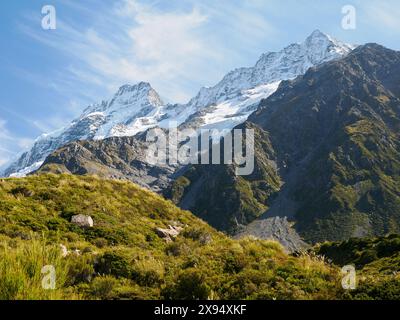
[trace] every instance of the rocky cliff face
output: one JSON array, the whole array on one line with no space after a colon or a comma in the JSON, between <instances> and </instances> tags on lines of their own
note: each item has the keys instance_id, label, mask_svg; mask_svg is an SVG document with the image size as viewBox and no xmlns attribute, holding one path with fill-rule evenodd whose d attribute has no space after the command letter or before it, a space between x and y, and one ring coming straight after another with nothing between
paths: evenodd
<instances>
[{"instance_id":1,"label":"rocky cliff face","mask_svg":"<svg viewBox=\"0 0 400 320\"><path fill-rule=\"evenodd\" d=\"M66 173L80 175L85 175L90 174L110 179L128 180L148 189L158 192L168 186L177 167L166 164L152 165L146 160L148 145L139 135L138 137L113 137L102 140L94 140L74 141L69 143L58 149L49 156L37 172L38 173Z\"/></svg>"},{"instance_id":2,"label":"rocky cliff face","mask_svg":"<svg viewBox=\"0 0 400 320\"><path fill-rule=\"evenodd\" d=\"M343 43L328 36L319 31L314 31L302 44L293 44L279 52L264 53L254 67L237 69L229 73L215 86L211 88L203 88L189 103L181 105L177 104L173 105L163 103L156 91L147 83L143 82L133 86L128 85L122 86L111 99L88 107L79 117L64 128L50 134L46 134L38 138L32 148L24 154L2 174L6 176L22 176L37 169L43 162L47 156L60 147L70 142L81 140L97 140L113 137L133 136L154 127L168 128L172 120L183 127L230 129L245 121L250 114L255 111L261 100L266 98L274 92L282 80L292 79L306 72L308 68L346 55L355 47Z\"/></svg>"}]
</instances>

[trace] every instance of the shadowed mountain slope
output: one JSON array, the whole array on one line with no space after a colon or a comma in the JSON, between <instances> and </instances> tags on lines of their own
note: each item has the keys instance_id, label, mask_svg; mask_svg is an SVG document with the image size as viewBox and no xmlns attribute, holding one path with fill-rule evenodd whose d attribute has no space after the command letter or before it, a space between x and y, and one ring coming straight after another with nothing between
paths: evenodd
<instances>
[{"instance_id":1,"label":"shadowed mountain slope","mask_svg":"<svg viewBox=\"0 0 400 320\"><path fill-rule=\"evenodd\" d=\"M310 70L304 75L292 81L283 82L275 94L262 102L259 110L252 114L244 126L256 126L256 172L251 176L237 177L225 166L216 166L212 175L200 166L195 166L177 180L171 190L176 192L170 197L217 227L230 231L237 229L237 224L246 224L253 219L250 227L240 230L242 235L250 234L263 237L264 220L275 217L287 217L296 223L295 228L307 241L340 240L355 236L380 235L400 230L400 53L375 44L368 44L356 49L344 59L326 63ZM194 198L192 190L202 181L207 181L206 194L199 192ZM241 189L239 200L235 201L235 193L220 191ZM212 193L216 195L209 203L203 201Z\"/></svg>"}]
</instances>

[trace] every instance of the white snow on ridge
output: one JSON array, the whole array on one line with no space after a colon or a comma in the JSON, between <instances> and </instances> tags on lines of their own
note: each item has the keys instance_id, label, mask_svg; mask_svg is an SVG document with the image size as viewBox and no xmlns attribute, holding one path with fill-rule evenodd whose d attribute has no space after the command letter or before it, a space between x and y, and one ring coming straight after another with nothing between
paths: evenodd
<instances>
[{"instance_id":1,"label":"white snow on ridge","mask_svg":"<svg viewBox=\"0 0 400 320\"><path fill-rule=\"evenodd\" d=\"M10 174L9 177L14 178L19 178L24 177L30 173L40 168L44 161L38 161L27 167L22 169L15 173Z\"/></svg>"},{"instance_id":2,"label":"white snow on ridge","mask_svg":"<svg viewBox=\"0 0 400 320\"><path fill-rule=\"evenodd\" d=\"M192 99L188 104L190 107L199 108L233 98L242 91L254 88L259 85L273 83L279 81L293 79L300 75L304 74L310 67L315 66L328 61L342 57L352 51L356 47L344 43L316 30L302 43L298 44L292 44L279 52L269 52L262 55L254 67L248 68L240 68L230 72L215 86L211 88L202 88L197 96Z\"/></svg>"},{"instance_id":3,"label":"white snow on ridge","mask_svg":"<svg viewBox=\"0 0 400 320\"><path fill-rule=\"evenodd\" d=\"M269 84L261 85L251 89L243 91L241 95L235 98L227 100L210 108L213 109L202 117L198 117L205 123L201 127L205 129L231 129L247 120L250 114L254 112L258 106L261 100L266 98L276 91L281 81L277 81Z\"/></svg>"},{"instance_id":4,"label":"white snow on ridge","mask_svg":"<svg viewBox=\"0 0 400 320\"><path fill-rule=\"evenodd\" d=\"M266 98L276 91L281 81L293 79L305 73L309 68L331 60L340 58L348 54L356 46L348 45L316 30L303 43L290 45L279 52L264 53L254 67L237 69L230 72L214 87L202 88L197 95L186 104L164 104L159 96L149 83L141 82L135 85L123 85L111 99L88 107L83 111L82 115L64 128L51 133L40 136L29 151L25 153L3 173L7 176L22 176L37 169L49 154L66 143L73 141L87 139L102 139L115 136L133 136L154 127L169 128L171 122L189 127L213 129L231 129L245 121L251 113L255 111L261 100Z\"/></svg>"}]
</instances>

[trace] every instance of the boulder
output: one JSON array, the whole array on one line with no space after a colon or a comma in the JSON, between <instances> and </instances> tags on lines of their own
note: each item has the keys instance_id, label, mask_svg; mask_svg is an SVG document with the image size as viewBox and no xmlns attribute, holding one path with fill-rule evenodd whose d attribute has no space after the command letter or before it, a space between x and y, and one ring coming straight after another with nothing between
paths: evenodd
<instances>
[{"instance_id":1,"label":"boulder","mask_svg":"<svg viewBox=\"0 0 400 320\"><path fill-rule=\"evenodd\" d=\"M171 242L172 240L173 239L177 237L183 229L182 227L177 226L173 226L169 225L168 229L158 228L156 230L157 235L161 238L165 239L167 242Z\"/></svg>"},{"instance_id":2,"label":"boulder","mask_svg":"<svg viewBox=\"0 0 400 320\"><path fill-rule=\"evenodd\" d=\"M94 223L92 217L85 215L80 214L78 215L72 216L71 221L71 223L83 228L89 228L93 227Z\"/></svg>"}]
</instances>

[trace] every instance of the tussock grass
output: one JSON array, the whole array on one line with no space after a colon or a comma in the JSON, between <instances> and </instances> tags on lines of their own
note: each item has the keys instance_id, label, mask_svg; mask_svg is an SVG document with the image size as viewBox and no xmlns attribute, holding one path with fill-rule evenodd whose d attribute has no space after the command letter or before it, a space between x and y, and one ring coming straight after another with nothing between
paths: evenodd
<instances>
[{"instance_id":1,"label":"tussock grass","mask_svg":"<svg viewBox=\"0 0 400 320\"><path fill-rule=\"evenodd\" d=\"M45 241L34 239L27 242L9 242L3 240L0 244L0 300L15 300L19 299L28 300L47 300L70 299L79 299L78 295L65 289L65 285L68 275L68 262L61 257L61 252L59 247L52 245L46 245ZM53 266L55 270L55 289L45 289L42 285L43 280L48 273L42 273L42 268L49 265Z\"/></svg>"}]
</instances>

